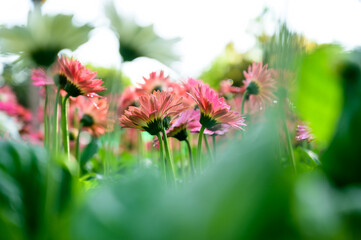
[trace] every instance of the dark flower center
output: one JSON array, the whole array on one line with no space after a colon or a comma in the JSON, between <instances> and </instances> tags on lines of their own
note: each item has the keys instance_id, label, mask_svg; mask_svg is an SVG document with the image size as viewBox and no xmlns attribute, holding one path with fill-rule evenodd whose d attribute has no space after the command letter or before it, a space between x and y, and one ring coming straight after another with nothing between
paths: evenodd
<instances>
[{"instance_id":1,"label":"dark flower center","mask_svg":"<svg viewBox=\"0 0 361 240\"><path fill-rule=\"evenodd\" d=\"M153 94L153 91L162 91L163 87L162 89L162 86L158 85L160 86L156 86L152 91Z\"/></svg>"},{"instance_id":2,"label":"dark flower center","mask_svg":"<svg viewBox=\"0 0 361 240\"><path fill-rule=\"evenodd\" d=\"M212 118L209 116L202 113L201 114L200 121L201 125L208 129L210 129L216 125L219 123L213 118Z\"/></svg>"},{"instance_id":3,"label":"dark flower center","mask_svg":"<svg viewBox=\"0 0 361 240\"><path fill-rule=\"evenodd\" d=\"M162 131L163 125L163 120L159 118L155 119L154 120L147 123L147 126L143 127L143 130L147 131L148 133L152 135L156 135L160 132Z\"/></svg>"},{"instance_id":4,"label":"dark flower center","mask_svg":"<svg viewBox=\"0 0 361 240\"><path fill-rule=\"evenodd\" d=\"M169 136L170 137L171 137L175 138L180 141L184 141L186 140L188 136L188 132L187 132L186 128L182 127L184 128L180 128L178 129Z\"/></svg>"},{"instance_id":5,"label":"dark flower center","mask_svg":"<svg viewBox=\"0 0 361 240\"><path fill-rule=\"evenodd\" d=\"M171 117L167 116L163 119L163 126L166 131L168 128L169 128L171 119L169 118Z\"/></svg>"},{"instance_id":6,"label":"dark flower center","mask_svg":"<svg viewBox=\"0 0 361 240\"><path fill-rule=\"evenodd\" d=\"M85 127L89 127L93 125L94 123L94 121L93 117L87 114L84 114L81 120L82 125Z\"/></svg>"},{"instance_id":7,"label":"dark flower center","mask_svg":"<svg viewBox=\"0 0 361 240\"><path fill-rule=\"evenodd\" d=\"M138 49L137 49L133 47L128 45L129 46L124 46L124 44L120 43L119 46L119 51L122 57L124 62L131 61L139 57L143 56L143 55L139 53Z\"/></svg>"},{"instance_id":8,"label":"dark flower center","mask_svg":"<svg viewBox=\"0 0 361 240\"><path fill-rule=\"evenodd\" d=\"M80 89L72 82L68 80L67 81L64 87L63 88L69 95L73 97L78 97L76 96L82 95L82 93Z\"/></svg>"},{"instance_id":9,"label":"dark flower center","mask_svg":"<svg viewBox=\"0 0 361 240\"><path fill-rule=\"evenodd\" d=\"M54 77L54 81L56 85L61 87L63 90L67 82L67 80L66 76L62 74L59 74Z\"/></svg>"},{"instance_id":10,"label":"dark flower center","mask_svg":"<svg viewBox=\"0 0 361 240\"><path fill-rule=\"evenodd\" d=\"M260 87L258 83L254 81L251 81L249 85L248 85L246 89L248 93L248 94L252 95L256 95L259 94Z\"/></svg>"},{"instance_id":11,"label":"dark flower center","mask_svg":"<svg viewBox=\"0 0 361 240\"><path fill-rule=\"evenodd\" d=\"M57 55L60 50L60 49L55 47L51 48L39 48L29 54L34 63L38 65L38 66L42 66L47 68L55 62Z\"/></svg>"}]
</instances>

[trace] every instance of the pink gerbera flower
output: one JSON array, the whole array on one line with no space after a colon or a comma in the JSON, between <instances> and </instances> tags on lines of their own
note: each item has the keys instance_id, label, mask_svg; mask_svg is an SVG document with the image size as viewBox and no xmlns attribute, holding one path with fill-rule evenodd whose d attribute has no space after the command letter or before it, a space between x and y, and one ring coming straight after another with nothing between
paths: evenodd
<instances>
[{"instance_id":1,"label":"pink gerbera flower","mask_svg":"<svg viewBox=\"0 0 361 240\"><path fill-rule=\"evenodd\" d=\"M195 109L197 110L192 110L192 115L188 124L187 128L190 129L190 133L195 134L201 133L200 132L202 126L200 122L200 120L201 114L199 109ZM218 124L209 129L205 129L204 132L204 134L212 136L213 135L224 135L229 130L230 126L231 125L225 124Z\"/></svg>"},{"instance_id":2,"label":"pink gerbera flower","mask_svg":"<svg viewBox=\"0 0 361 240\"><path fill-rule=\"evenodd\" d=\"M90 97L93 97L95 93L107 90L102 86L103 82L101 79L96 79L96 72L92 72L82 65L79 61L62 56L62 57L58 58L59 82L60 85L70 96L75 97L82 95Z\"/></svg>"},{"instance_id":3,"label":"pink gerbera flower","mask_svg":"<svg viewBox=\"0 0 361 240\"><path fill-rule=\"evenodd\" d=\"M179 98L173 94L163 91L154 91L153 94L144 94L139 97L139 107L130 106L128 110L125 111L123 116L119 119L122 126L122 128L134 128L146 131L152 135L157 135L163 128L166 117L174 116L178 114L187 108L182 102L182 98Z\"/></svg>"},{"instance_id":4,"label":"pink gerbera flower","mask_svg":"<svg viewBox=\"0 0 361 240\"><path fill-rule=\"evenodd\" d=\"M225 96L231 94L236 94L241 93L241 88L239 87L233 86L233 81L230 79L226 80L221 81L220 85L220 89L219 91L221 95Z\"/></svg>"},{"instance_id":5,"label":"pink gerbera flower","mask_svg":"<svg viewBox=\"0 0 361 240\"><path fill-rule=\"evenodd\" d=\"M296 132L297 130L296 138L298 141L302 141L307 140L309 142L315 139L314 135L311 132L311 128L306 125L302 124L303 125L297 125L297 127Z\"/></svg>"},{"instance_id":6,"label":"pink gerbera flower","mask_svg":"<svg viewBox=\"0 0 361 240\"><path fill-rule=\"evenodd\" d=\"M219 124L226 124L236 128L243 129L242 127L247 125L244 122L244 118L239 113L231 111L229 105L225 101L223 97L219 99L217 92L208 86L204 84L199 84L192 91L191 95L198 106L201 114L200 119L200 123L207 129L211 129Z\"/></svg>"},{"instance_id":7,"label":"pink gerbera flower","mask_svg":"<svg viewBox=\"0 0 361 240\"><path fill-rule=\"evenodd\" d=\"M45 70L42 68L40 67L32 70L31 78L33 85L38 86L54 85L54 80L53 82L52 78L47 75Z\"/></svg>"},{"instance_id":8,"label":"pink gerbera flower","mask_svg":"<svg viewBox=\"0 0 361 240\"><path fill-rule=\"evenodd\" d=\"M108 118L108 109L109 107L106 98L95 98L90 101L86 99L78 103L82 116L80 121L84 127L90 131L92 135L98 137L104 134L109 128L109 124L112 122Z\"/></svg>"},{"instance_id":9,"label":"pink gerbera flower","mask_svg":"<svg viewBox=\"0 0 361 240\"><path fill-rule=\"evenodd\" d=\"M272 72L267 69L267 64L263 66L262 62L258 63L254 63L248 68L248 72L244 71L244 75L246 79L243 81L246 91L249 96L249 100L251 104L259 109L264 107L267 103L271 103L276 98L273 92L276 88L275 81L272 77Z\"/></svg>"},{"instance_id":10,"label":"pink gerbera flower","mask_svg":"<svg viewBox=\"0 0 361 240\"><path fill-rule=\"evenodd\" d=\"M149 78L147 78L143 77L144 83L138 85L140 85L136 90L137 94L151 93L154 91L172 91L172 84L169 79L169 76L165 76L163 71L160 71L160 73L154 72L150 73Z\"/></svg>"},{"instance_id":11,"label":"pink gerbera flower","mask_svg":"<svg viewBox=\"0 0 361 240\"><path fill-rule=\"evenodd\" d=\"M135 88L131 86L126 88L125 89L120 96L118 103L118 114L121 115L123 114L126 109L130 106L135 106L138 100L138 97L136 93L135 92Z\"/></svg>"}]
</instances>

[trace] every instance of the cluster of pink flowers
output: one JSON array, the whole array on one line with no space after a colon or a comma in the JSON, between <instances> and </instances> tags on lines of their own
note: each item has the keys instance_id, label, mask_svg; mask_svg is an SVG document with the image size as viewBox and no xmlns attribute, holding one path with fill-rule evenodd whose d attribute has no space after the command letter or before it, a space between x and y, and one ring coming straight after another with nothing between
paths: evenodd
<instances>
[{"instance_id":1,"label":"cluster of pink flowers","mask_svg":"<svg viewBox=\"0 0 361 240\"><path fill-rule=\"evenodd\" d=\"M183 83L179 83L172 81L161 72L158 74L154 71L148 78L144 78L144 83L140 84L138 88L128 87L120 98L119 113L121 113L120 120L122 128L134 128L146 131L153 135L157 135L164 126L167 130L167 135L183 141L186 137L186 129L190 129L190 133L198 133L203 125L205 129L205 134L213 135L214 134L221 135L228 131L229 127L233 127L241 129L246 126L244 117L240 113L232 111L230 106L226 102L224 98L219 96L217 92L202 81L190 78ZM164 123L166 119L169 123Z\"/></svg>"},{"instance_id":2,"label":"cluster of pink flowers","mask_svg":"<svg viewBox=\"0 0 361 240\"><path fill-rule=\"evenodd\" d=\"M192 135L202 133L213 136L226 134L232 128L244 130L248 123L246 114L253 114L262 112L267 106L271 106L276 100L275 96L277 72L260 62L252 64L244 73L245 79L242 86L233 86L231 80L225 80L220 83L220 88L218 92L201 80L190 78L182 82L172 81L163 71L150 73L149 77L143 77L144 82L135 87L131 86L124 89L117 102L117 114L122 128L131 128L146 131L152 135L162 134L163 127L168 137L173 137L181 141L186 139L189 131ZM109 118L107 97L100 97L97 93L104 91L103 80L96 78L96 73L91 71L75 59L61 56L54 65L47 70L39 68L32 71L32 77L33 85L40 87L44 90L45 86L55 93L58 88L62 97L70 98L70 129L77 129L80 123L83 129L88 131L97 138L112 128L113 123ZM0 110L11 116L16 116L17 121L24 123L21 132L25 132L29 127L31 116L29 111L17 103L15 96L8 87L1 87L0 92ZM311 140L311 135L307 135L307 129L298 125L297 140Z\"/></svg>"},{"instance_id":3,"label":"cluster of pink flowers","mask_svg":"<svg viewBox=\"0 0 361 240\"><path fill-rule=\"evenodd\" d=\"M38 131L34 131L32 125L32 121L33 117L31 112L26 108L20 104L18 102L17 98L15 94L9 86L2 86L0 89L0 113L4 113L12 119L15 124L17 133L23 138L28 140L32 140L33 142L37 143L42 140L42 136ZM2 132L1 135L12 137L10 133L10 129L4 129L5 132Z\"/></svg>"}]
</instances>

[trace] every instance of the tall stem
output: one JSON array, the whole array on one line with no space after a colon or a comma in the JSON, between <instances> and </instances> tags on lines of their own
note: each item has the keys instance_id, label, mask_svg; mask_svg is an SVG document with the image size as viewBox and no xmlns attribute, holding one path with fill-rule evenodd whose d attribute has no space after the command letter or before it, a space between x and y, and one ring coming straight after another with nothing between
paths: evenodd
<instances>
[{"instance_id":1,"label":"tall stem","mask_svg":"<svg viewBox=\"0 0 361 240\"><path fill-rule=\"evenodd\" d=\"M248 90L245 90L244 94L242 98L242 100L241 107L242 105L241 110L241 115L245 114L244 113L244 107L247 95L248 95Z\"/></svg>"},{"instance_id":2,"label":"tall stem","mask_svg":"<svg viewBox=\"0 0 361 240\"><path fill-rule=\"evenodd\" d=\"M161 136L160 131L157 135L158 140L159 144L160 152L160 164L165 181L165 183L167 178L166 163L164 157L163 145Z\"/></svg>"},{"instance_id":3,"label":"tall stem","mask_svg":"<svg viewBox=\"0 0 361 240\"><path fill-rule=\"evenodd\" d=\"M188 139L186 139L185 142L186 142L189 156L190 163L192 175L194 176L195 175L195 171L193 159L192 151L190 143Z\"/></svg>"},{"instance_id":4,"label":"tall stem","mask_svg":"<svg viewBox=\"0 0 361 240\"><path fill-rule=\"evenodd\" d=\"M80 161L80 146L79 148L80 142L80 136L81 130L83 126L84 125L80 122L78 130L78 134L77 136L75 150L76 158L77 162L78 160L79 168L81 167L80 164L81 164Z\"/></svg>"},{"instance_id":5,"label":"tall stem","mask_svg":"<svg viewBox=\"0 0 361 240\"><path fill-rule=\"evenodd\" d=\"M205 135L203 135L207 151L209 156L212 162L213 160L213 155L208 142L207 135L203 134Z\"/></svg>"},{"instance_id":6,"label":"tall stem","mask_svg":"<svg viewBox=\"0 0 361 240\"><path fill-rule=\"evenodd\" d=\"M62 132L63 141L64 151L69 160L70 159L70 155L69 138L68 119L68 104L69 94L67 94L65 98L63 100L61 108Z\"/></svg>"},{"instance_id":7,"label":"tall stem","mask_svg":"<svg viewBox=\"0 0 361 240\"><path fill-rule=\"evenodd\" d=\"M55 155L58 153L58 137L59 139L58 132L58 127L59 123L58 114L58 108L60 92L60 87L58 87L56 94L54 105L53 116L53 127L52 125L53 130L52 135L53 133L53 151Z\"/></svg>"},{"instance_id":8,"label":"tall stem","mask_svg":"<svg viewBox=\"0 0 361 240\"><path fill-rule=\"evenodd\" d=\"M212 136L213 150L213 156L215 160L217 158L216 153L216 136L214 133Z\"/></svg>"},{"instance_id":9,"label":"tall stem","mask_svg":"<svg viewBox=\"0 0 361 240\"><path fill-rule=\"evenodd\" d=\"M175 181L175 171L172 157L170 153L168 142L167 136L164 128L162 128L162 132L163 136L164 145L166 156L166 160L170 161L169 162L170 171L172 172L172 177L174 178L171 180Z\"/></svg>"},{"instance_id":10,"label":"tall stem","mask_svg":"<svg viewBox=\"0 0 361 240\"><path fill-rule=\"evenodd\" d=\"M177 141L179 145L179 153L180 159L181 169L182 177L184 180L185 174L185 169L184 160L182 145L181 141Z\"/></svg>"},{"instance_id":11,"label":"tall stem","mask_svg":"<svg viewBox=\"0 0 361 240\"><path fill-rule=\"evenodd\" d=\"M45 98L43 115L44 121L44 148L45 146L48 150L49 148L49 121L47 107L48 109L48 97L49 99L48 92L49 90L47 86L45 86Z\"/></svg>"},{"instance_id":12,"label":"tall stem","mask_svg":"<svg viewBox=\"0 0 361 240\"><path fill-rule=\"evenodd\" d=\"M297 174L297 172L295 160L293 150L291 139L285 119L283 119L283 127L286 135L287 141L287 146L289 155L290 163L293 169L295 174Z\"/></svg>"},{"instance_id":13,"label":"tall stem","mask_svg":"<svg viewBox=\"0 0 361 240\"><path fill-rule=\"evenodd\" d=\"M140 167L143 159L144 151L143 145L144 145L143 141L142 132L140 131L138 131L137 141L138 141L137 143L138 147L137 145L138 153L137 155L138 159L138 164Z\"/></svg>"},{"instance_id":14,"label":"tall stem","mask_svg":"<svg viewBox=\"0 0 361 240\"><path fill-rule=\"evenodd\" d=\"M202 124L198 138L198 143L197 154L197 158L196 163L198 167L199 171L200 174L201 170L200 172L201 169L201 166L200 161L201 157L202 143L203 134L205 129L205 128Z\"/></svg>"}]
</instances>

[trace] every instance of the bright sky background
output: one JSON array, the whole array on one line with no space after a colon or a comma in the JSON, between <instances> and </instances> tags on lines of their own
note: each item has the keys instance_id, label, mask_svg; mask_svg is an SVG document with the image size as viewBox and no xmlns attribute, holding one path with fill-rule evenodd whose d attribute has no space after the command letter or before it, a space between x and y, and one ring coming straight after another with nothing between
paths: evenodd
<instances>
[{"instance_id":1,"label":"bright sky background","mask_svg":"<svg viewBox=\"0 0 361 240\"><path fill-rule=\"evenodd\" d=\"M231 41L235 42L236 50L245 51L253 47L255 43L251 21L257 17L265 7L269 7L273 13L265 28L270 34L274 29L274 19L286 19L292 30L305 34L308 39L321 43L337 42L349 48L361 45L360 22L361 24L361 3L356 0L256 0L224 0L220 1L210 0L185 0L181 1L169 0L115 0L118 10L124 15L135 19L138 23L145 25L153 23L158 34L165 38L182 37L181 42L176 46L176 50L181 56L181 61L173 66L174 72L157 62L147 59L139 59L122 67L126 74L135 80L152 71L165 69L168 74L185 77L190 76L196 77L209 66L213 59L222 52L226 44ZM75 14L75 20L82 23L90 22L98 28L92 33L91 40L76 51L73 55L83 62L101 66L108 66L120 67L117 40L113 34L107 27L108 23L104 16L103 6L106 0L47 0L43 7L43 12L51 14L62 13ZM26 22L27 13L31 7L30 0L0 0L0 24L22 24Z\"/></svg>"}]
</instances>

